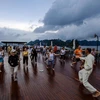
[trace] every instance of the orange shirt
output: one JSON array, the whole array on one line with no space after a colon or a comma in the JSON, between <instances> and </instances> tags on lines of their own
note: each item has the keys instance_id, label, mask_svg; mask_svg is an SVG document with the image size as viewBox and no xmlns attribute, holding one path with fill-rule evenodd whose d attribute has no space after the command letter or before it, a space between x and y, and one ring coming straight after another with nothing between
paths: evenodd
<instances>
[{"instance_id":1,"label":"orange shirt","mask_svg":"<svg viewBox=\"0 0 100 100\"><path fill-rule=\"evenodd\" d=\"M83 56L82 55L82 50L80 49L76 49L74 52L75 55L79 57Z\"/></svg>"},{"instance_id":2,"label":"orange shirt","mask_svg":"<svg viewBox=\"0 0 100 100\"><path fill-rule=\"evenodd\" d=\"M57 46L54 46L54 52L58 51L57 50Z\"/></svg>"}]
</instances>

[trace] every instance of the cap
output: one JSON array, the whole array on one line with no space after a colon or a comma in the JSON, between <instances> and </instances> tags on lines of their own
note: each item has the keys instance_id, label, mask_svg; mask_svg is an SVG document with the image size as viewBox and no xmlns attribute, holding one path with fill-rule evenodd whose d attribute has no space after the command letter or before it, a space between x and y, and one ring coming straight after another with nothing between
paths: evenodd
<instances>
[{"instance_id":1,"label":"cap","mask_svg":"<svg viewBox=\"0 0 100 100\"><path fill-rule=\"evenodd\" d=\"M14 50L11 50L12 53L17 51L13 49Z\"/></svg>"}]
</instances>

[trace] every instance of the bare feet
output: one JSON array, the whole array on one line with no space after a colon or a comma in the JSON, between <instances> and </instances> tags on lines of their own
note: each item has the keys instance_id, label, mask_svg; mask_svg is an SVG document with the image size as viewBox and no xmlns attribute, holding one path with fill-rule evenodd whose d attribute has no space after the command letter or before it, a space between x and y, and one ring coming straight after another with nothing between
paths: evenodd
<instances>
[{"instance_id":1,"label":"bare feet","mask_svg":"<svg viewBox=\"0 0 100 100\"><path fill-rule=\"evenodd\" d=\"M100 96L100 92L98 91L97 91L91 96L95 97L99 97Z\"/></svg>"}]
</instances>

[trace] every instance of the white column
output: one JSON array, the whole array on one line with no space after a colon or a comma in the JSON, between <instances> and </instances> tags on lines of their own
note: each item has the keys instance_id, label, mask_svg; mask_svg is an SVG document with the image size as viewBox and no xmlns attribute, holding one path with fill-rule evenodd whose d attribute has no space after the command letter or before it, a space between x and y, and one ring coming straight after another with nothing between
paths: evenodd
<instances>
[{"instance_id":1,"label":"white column","mask_svg":"<svg viewBox=\"0 0 100 100\"><path fill-rule=\"evenodd\" d=\"M73 48L74 50L76 46L75 43L75 38L73 41Z\"/></svg>"},{"instance_id":2,"label":"white column","mask_svg":"<svg viewBox=\"0 0 100 100\"><path fill-rule=\"evenodd\" d=\"M40 43L40 48L41 46L41 41Z\"/></svg>"},{"instance_id":3,"label":"white column","mask_svg":"<svg viewBox=\"0 0 100 100\"><path fill-rule=\"evenodd\" d=\"M53 41L51 41L51 46L53 46Z\"/></svg>"}]
</instances>

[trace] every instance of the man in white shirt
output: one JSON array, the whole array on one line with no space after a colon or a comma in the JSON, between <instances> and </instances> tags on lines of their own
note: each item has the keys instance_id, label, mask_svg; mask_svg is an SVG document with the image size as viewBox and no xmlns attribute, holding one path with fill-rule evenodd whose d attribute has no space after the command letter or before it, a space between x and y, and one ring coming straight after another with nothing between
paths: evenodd
<instances>
[{"instance_id":1,"label":"man in white shirt","mask_svg":"<svg viewBox=\"0 0 100 100\"><path fill-rule=\"evenodd\" d=\"M61 62L65 62L65 54L66 52L64 47L63 47L60 52L61 57L60 60Z\"/></svg>"},{"instance_id":2,"label":"man in white shirt","mask_svg":"<svg viewBox=\"0 0 100 100\"><path fill-rule=\"evenodd\" d=\"M86 51L87 56L85 57L80 57L80 59L85 61L84 66L80 67L82 68L79 72L79 81L83 84L85 88L91 92L93 97L97 97L100 96L100 92L98 91L96 91L98 90L94 88L88 81L89 77L91 74L93 70L94 58L94 57L91 53L91 49L89 48L87 48Z\"/></svg>"},{"instance_id":3,"label":"man in white shirt","mask_svg":"<svg viewBox=\"0 0 100 100\"><path fill-rule=\"evenodd\" d=\"M46 52L46 46L44 46L43 49L43 56L45 56Z\"/></svg>"}]
</instances>

